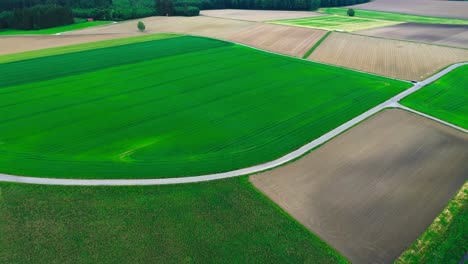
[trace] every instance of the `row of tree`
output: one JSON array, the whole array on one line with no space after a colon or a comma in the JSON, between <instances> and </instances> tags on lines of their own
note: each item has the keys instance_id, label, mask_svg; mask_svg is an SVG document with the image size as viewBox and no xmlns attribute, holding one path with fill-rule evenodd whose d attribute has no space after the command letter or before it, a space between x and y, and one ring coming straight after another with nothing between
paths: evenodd
<instances>
[{"instance_id":1,"label":"row of tree","mask_svg":"<svg viewBox=\"0 0 468 264\"><path fill-rule=\"evenodd\" d=\"M0 28L11 28L25 30L33 30L42 29L65 25L72 24L74 23L74 18L70 8L56 5L38 5L19 9L15 9L12 11L4 11L0 13Z\"/></svg>"}]
</instances>

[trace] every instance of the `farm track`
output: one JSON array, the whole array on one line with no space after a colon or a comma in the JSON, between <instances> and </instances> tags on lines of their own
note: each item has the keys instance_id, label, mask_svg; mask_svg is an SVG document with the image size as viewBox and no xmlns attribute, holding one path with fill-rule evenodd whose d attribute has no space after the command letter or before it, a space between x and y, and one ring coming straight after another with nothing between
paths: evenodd
<instances>
[{"instance_id":1,"label":"farm track","mask_svg":"<svg viewBox=\"0 0 468 264\"><path fill-rule=\"evenodd\" d=\"M468 63L457 63L432 76L421 82L416 83L414 86L371 109L325 134L300 148L278 159L262 164L242 169L221 173L197 176L176 178L142 179L124 180L70 179L41 178L17 176L5 174L0 174L0 182L9 182L50 185L70 185L93 186L99 186L103 185L110 186L141 185L152 185L175 184L202 182L251 174L274 168L284 164L302 156L311 150L321 145L380 111L386 108L391 107L401 108L426 117L439 122L466 133L468 133L465 129L454 126L438 119L401 106L398 102L407 96L417 91L440 78L455 69Z\"/></svg>"}]
</instances>

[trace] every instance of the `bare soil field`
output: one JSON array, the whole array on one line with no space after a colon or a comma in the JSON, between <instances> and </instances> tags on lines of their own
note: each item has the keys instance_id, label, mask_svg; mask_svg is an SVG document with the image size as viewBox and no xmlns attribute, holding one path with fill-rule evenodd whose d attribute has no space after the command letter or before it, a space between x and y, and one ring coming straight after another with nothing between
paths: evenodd
<instances>
[{"instance_id":1,"label":"bare soil field","mask_svg":"<svg viewBox=\"0 0 468 264\"><path fill-rule=\"evenodd\" d=\"M98 35L94 34L88 34L86 35L46 35L24 36L6 36L0 37L0 55L8 54L27 51L34 50L63 46L83 43L94 42L104 40L128 37L135 35L136 34L102 34Z\"/></svg>"},{"instance_id":2,"label":"bare soil field","mask_svg":"<svg viewBox=\"0 0 468 264\"><path fill-rule=\"evenodd\" d=\"M427 228L468 178L468 135L427 119L401 110L391 109L378 114L334 139L305 157L291 164L250 177L252 183L304 225L342 253L353 263L391 263Z\"/></svg>"},{"instance_id":3,"label":"bare soil field","mask_svg":"<svg viewBox=\"0 0 468 264\"><path fill-rule=\"evenodd\" d=\"M250 10L228 9L222 9L218 10L203 10L200 14L204 16L232 19L238 20L255 21L265 21L287 19L303 18L308 17L323 16L323 14L318 13L314 12L302 11L289 11L267 10Z\"/></svg>"},{"instance_id":4,"label":"bare soil field","mask_svg":"<svg viewBox=\"0 0 468 264\"><path fill-rule=\"evenodd\" d=\"M406 40L436 44L441 45L451 46L464 48L468 48L468 26L458 25L427 24L409 23L400 24L378 28L359 31L354 33L360 34L388 38Z\"/></svg>"},{"instance_id":5,"label":"bare soil field","mask_svg":"<svg viewBox=\"0 0 468 264\"><path fill-rule=\"evenodd\" d=\"M422 80L434 74L444 68L454 63L468 61L468 50L456 48L404 41L378 38L352 34L334 32L316 49L308 59L314 61L345 67L389 77L407 80Z\"/></svg>"},{"instance_id":6,"label":"bare soil field","mask_svg":"<svg viewBox=\"0 0 468 264\"><path fill-rule=\"evenodd\" d=\"M165 32L203 36L227 40L244 44L266 50L293 56L301 57L327 32L321 30L295 27L227 19L200 16L198 17L153 17L142 19L147 28L146 33L139 33L136 27L136 21L130 21L99 27L91 28L69 32L58 36L35 36L1 37L0 46L0 54L5 54L52 47L88 42L120 37Z\"/></svg>"},{"instance_id":7,"label":"bare soil field","mask_svg":"<svg viewBox=\"0 0 468 264\"><path fill-rule=\"evenodd\" d=\"M468 19L468 3L461 1L451 1L429 0L376 0L363 4L352 6L357 9L373 10L378 11L383 11L417 15L426 16L445 17L449 18Z\"/></svg>"}]
</instances>

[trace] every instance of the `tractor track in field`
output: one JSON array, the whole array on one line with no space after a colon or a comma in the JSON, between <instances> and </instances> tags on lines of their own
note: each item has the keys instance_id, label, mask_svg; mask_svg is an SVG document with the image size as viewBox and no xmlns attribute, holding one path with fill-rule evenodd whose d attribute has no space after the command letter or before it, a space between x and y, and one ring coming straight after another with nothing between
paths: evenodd
<instances>
[{"instance_id":1,"label":"tractor track in field","mask_svg":"<svg viewBox=\"0 0 468 264\"><path fill-rule=\"evenodd\" d=\"M457 63L452 65L432 76L422 81L417 83L412 87L389 99L341 125L298 149L275 160L265 163L241 169L226 172L196 176L168 178L144 179L74 179L46 178L19 176L0 173L0 182L8 182L29 184L52 185L81 186L126 186L149 185L161 185L191 183L202 182L228 178L252 174L271 169L280 166L296 159L306 154L315 148L323 144L368 118L386 108L399 108L430 119L468 134L468 130L404 106L400 105L399 101L422 88L447 74L453 70L461 66L468 65L468 61L463 63Z\"/></svg>"}]
</instances>

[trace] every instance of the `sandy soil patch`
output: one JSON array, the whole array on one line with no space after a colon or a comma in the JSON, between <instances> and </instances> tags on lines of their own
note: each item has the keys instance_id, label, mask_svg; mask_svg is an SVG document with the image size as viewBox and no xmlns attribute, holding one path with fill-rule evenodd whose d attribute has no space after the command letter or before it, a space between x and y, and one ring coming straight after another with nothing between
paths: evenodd
<instances>
[{"instance_id":1,"label":"sandy soil patch","mask_svg":"<svg viewBox=\"0 0 468 264\"><path fill-rule=\"evenodd\" d=\"M464 48L468 48L468 26L456 25L440 25L428 24L406 23L404 24L394 25L385 27L360 31L356 32L358 34L388 38L406 40L444 45Z\"/></svg>"},{"instance_id":2,"label":"sandy soil patch","mask_svg":"<svg viewBox=\"0 0 468 264\"><path fill-rule=\"evenodd\" d=\"M390 263L400 255L429 225L468 178L468 135L422 117L400 110L386 110L336 138L322 147L303 158L289 165L251 177L252 183L308 228L336 248L354 263Z\"/></svg>"},{"instance_id":3,"label":"sandy soil patch","mask_svg":"<svg viewBox=\"0 0 468 264\"><path fill-rule=\"evenodd\" d=\"M442 17L464 19L468 19L468 3L461 1L451 1L429 0L376 0L360 5L355 5L354 8L359 9L382 11L428 16Z\"/></svg>"},{"instance_id":4,"label":"sandy soil patch","mask_svg":"<svg viewBox=\"0 0 468 264\"><path fill-rule=\"evenodd\" d=\"M308 59L311 60L330 64L359 70L390 77L407 80L422 80L434 74L449 65L459 62L463 62L468 60L468 50L427 44L378 38L352 34L334 32L316 49Z\"/></svg>"},{"instance_id":5,"label":"sandy soil patch","mask_svg":"<svg viewBox=\"0 0 468 264\"><path fill-rule=\"evenodd\" d=\"M206 16L222 18L241 20L252 21L266 21L273 20L290 19L310 17L321 16L324 15L319 13L314 12L300 11L288 11L266 10L249 10L227 9L222 9L218 10L205 10L201 11L201 15Z\"/></svg>"},{"instance_id":6,"label":"sandy soil patch","mask_svg":"<svg viewBox=\"0 0 468 264\"><path fill-rule=\"evenodd\" d=\"M28 36L1 38L0 45L0 52L4 54L74 44L101 40L120 37L164 32L195 35L227 40L244 44L261 49L293 56L302 57L326 32L321 30L301 28L286 26L227 19L200 16L198 17L153 17L142 19L147 27L146 33L139 33L136 27L137 21L130 21L99 27L91 28L65 33L60 36Z\"/></svg>"},{"instance_id":7,"label":"sandy soil patch","mask_svg":"<svg viewBox=\"0 0 468 264\"><path fill-rule=\"evenodd\" d=\"M6 36L0 37L0 55L42 49L77 44L99 41L119 38L130 37L135 34L103 34L99 35L91 34L85 35L47 35L25 36Z\"/></svg>"}]
</instances>

